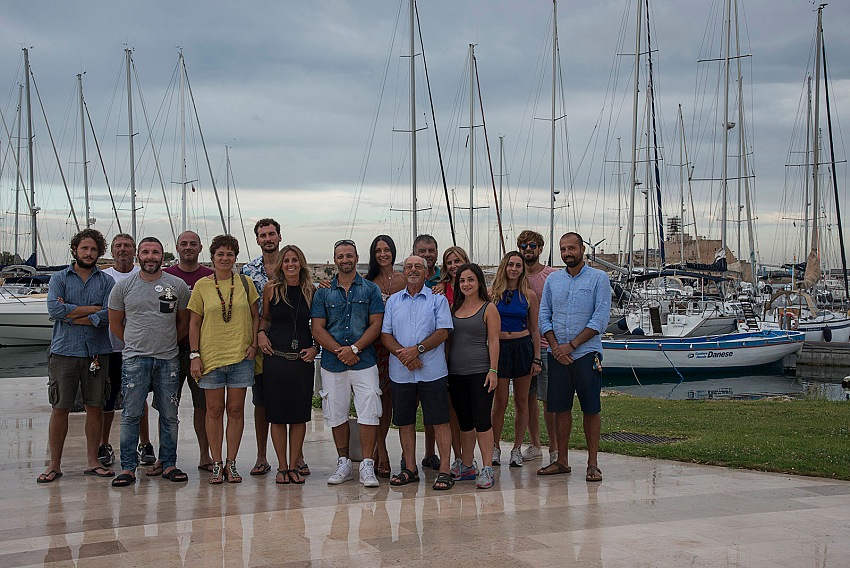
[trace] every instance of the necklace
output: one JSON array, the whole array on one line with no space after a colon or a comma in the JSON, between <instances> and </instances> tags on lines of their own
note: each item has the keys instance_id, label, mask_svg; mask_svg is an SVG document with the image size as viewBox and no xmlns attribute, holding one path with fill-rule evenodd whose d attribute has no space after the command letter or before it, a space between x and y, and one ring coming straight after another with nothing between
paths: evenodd
<instances>
[{"instance_id":1,"label":"necklace","mask_svg":"<svg viewBox=\"0 0 850 568\"><path fill-rule=\"evenodd\" d=\"M232 316L232 312L234 291L234 274L231 272L230 295L229 304L226 310L225 307L225 301L220 290L216 274L214 273L215 288L221 303L222 317L224 322L226 323L230 321Z\"/></svg>"},{"instance_id":2,"label":"necklace","mask_svg":"<svg viewBox=\"0 0 850 568\"><path fill-rule=\"evenodd\" d=\"M295 300L296 306L294 313L293 312L291 303L289 306L289 311L292 316L293 320L293 329L292 336L291 347L293 351L298 351L299 347L299 342L297 336L297 322L298 314L300 309L301 301L300 288L299 290L299 294ZM287 293L288 295L289 286L287 283Z\"/></svg>"},{"instance_id":3,"label":"necklace","mask_svg":"<svg viewBox=\"0 0 850 568\"><path fill-rule=\"evenodd\" d=\"M392 288L392 284L393 272L391 272L388 282L382 273L381 276L382 284L387 284L384 286L382 285L382 296L385 303L390 295Z\"/></svg>"}]
</instances>

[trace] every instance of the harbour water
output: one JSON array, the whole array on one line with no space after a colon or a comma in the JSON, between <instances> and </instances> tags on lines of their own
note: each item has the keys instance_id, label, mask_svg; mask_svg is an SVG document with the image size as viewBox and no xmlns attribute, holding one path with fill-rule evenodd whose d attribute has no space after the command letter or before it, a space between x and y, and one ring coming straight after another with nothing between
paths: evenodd
<instances>
[{"instance_id":1,"label":"harbour water","mask_svg":"<svg viewBox=\"0 0 850 568\"><path fill-rule=\"evenodd\" d=\"M827 372L817 377L797 377L783 373L781 366L777 366L732 374L685 374L682 378L674 373L655 376L651 378L624 373L603 373L603 388L622 392L640 397L677 399L761 398L767 396L813 396L829 400L846 400L846 395L841 387L841 376L832 376ZM6 347L0 349L0 378L42 376L47 376L47 348Z\"/></svg>"}]
</instances>

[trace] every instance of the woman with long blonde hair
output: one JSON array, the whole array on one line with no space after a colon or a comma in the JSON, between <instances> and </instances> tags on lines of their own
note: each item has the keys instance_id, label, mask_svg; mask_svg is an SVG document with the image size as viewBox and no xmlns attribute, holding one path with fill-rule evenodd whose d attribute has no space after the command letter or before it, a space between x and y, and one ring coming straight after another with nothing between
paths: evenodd
<instances>
[{"instance_id":1,"label":"woman with long blonde hair","mask_svg":"<svg viewBox=\"0 0 850 568\"><path fill-rule=\"evenodd\" d=\"M263 315L258 333L258 344L264 355L264 381L267 419L271 426L271 437L279 463L276 479L277 484L304 484L304 472L297 464L302 452L307 422L311 419L314 369L313 362L319 350L311 335L309 313L315 290L303 251L295 245L286 245L281 249L263 294Z\"/></svg>"},{"instance_id":2,"label":"woman with long blonde hair","mask_svg":"<svg viewBox=\"0 0 850 568\"><path fill-rule=\"evenodd\" d=\"M540 351L540 336L538 326L539 299L536 294L528 285L524 259L520 252L512 251L503 256L491 287L491 296L500 315L500 342L498 372L499 379L495 394L492 412L492 421L495 441L492 458L493 465L500 465L501 453L499 442L503 427L508 400L510 381L514 381L515 427L514 445L511 451L510 467L522 467L521 445L528 423L528 398L532 375L540 373L542 362L537 356Z\"/></svg>"}]
</instances>

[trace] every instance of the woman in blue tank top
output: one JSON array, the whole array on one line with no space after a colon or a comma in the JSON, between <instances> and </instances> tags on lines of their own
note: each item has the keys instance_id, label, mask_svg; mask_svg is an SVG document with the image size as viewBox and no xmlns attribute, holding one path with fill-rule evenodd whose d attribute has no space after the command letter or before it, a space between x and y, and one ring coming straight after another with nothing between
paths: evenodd
<instances>
[{"instance_id":1,"label":"woman in blue tank top","mask_svg":"<svg viewBox=\"0 0 850 568\"><path fill-rule=\"evenodd\" d=\"M528 399L532 376L540 373L542 362L537 356L540 351L540 335L538 329L539 300L535 292L528 286L524 260L519 252L513 251L506 254L499 265L491 291L491 297L496 304L501 320L500 344L498 372L498 385L495 393L492 417L494 444L492 455L492 465L500 465L501 451L499 444L509 397L510 382L512 379L515 410L514 441L510 456L510 467L522 467L521 446L528 422Z\"/></svg>"}]
</instances>

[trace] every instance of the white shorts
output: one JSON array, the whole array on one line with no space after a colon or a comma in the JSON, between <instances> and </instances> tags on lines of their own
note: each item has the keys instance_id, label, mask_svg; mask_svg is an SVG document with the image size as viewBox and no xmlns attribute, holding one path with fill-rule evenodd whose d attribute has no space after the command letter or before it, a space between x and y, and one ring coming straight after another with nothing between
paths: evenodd
<instances>
[{"instance_id":1,"label":"white shorts","mask_svg":"<svg viewBox=\"0 0 850 568\"><path fill-rule=\"evenodd\" d=\"M365 425L378 425L382 413L381 396L377 366L373 366L366 369L358 370L348 370L340 372L332 372L321 368L322 388L319 394L322 399L323 412L329 426L333 428L346 422L350 414L351 395L353 391L355 408L357 415L357 423Z\"/></svg>"}]
</instances>

